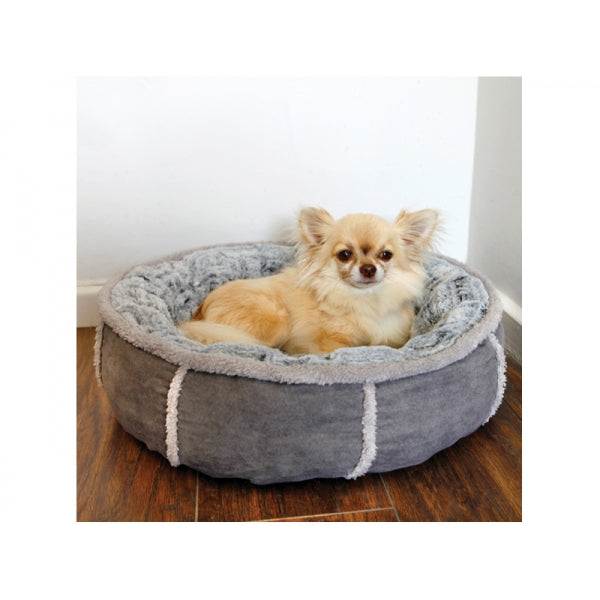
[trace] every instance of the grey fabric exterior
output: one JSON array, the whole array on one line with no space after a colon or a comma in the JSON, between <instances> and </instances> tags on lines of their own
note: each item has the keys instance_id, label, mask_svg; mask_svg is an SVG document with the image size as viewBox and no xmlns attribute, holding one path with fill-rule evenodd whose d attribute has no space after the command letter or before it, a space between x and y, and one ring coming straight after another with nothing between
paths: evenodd
<instances>
[{"instance_id":1,"label":"grey fabric exterior","mask_svg":"<svg viewBox=\"0 0 600 600\"><path fill-rule=\"evenodd\" d=\"M126 431L143 442L151 449L166 455L165 432L165 404L170 383L176 371L177 367L162 359L131 345L118 336L108 327L104 326L102 340L100 372L103 386L116 418Z\"/></svg>"},{"instance_id":2,"label":"grey fabric exterior","mask_svg":"<svg viewBox=\"0 0 600 600\"><path fill-rule=\"evenodd\" d=\"M364 383L374 383L377 403L376 436L377 453L367 472L383 472L417 464L477 429L491 416L501 390L499 372L504 367L491 340L503 341L500 304L489 283L466 267L445 258L433 257L428 266L430 277L427 292L417 306L418 314L411 348L403 352L381 347L346 349L328 356L287 357L284 353L257 346L219 344L209 347L187 340L177 333L175 323L189 316L207 289L198 273L186 278L178 266L165 269L165 262L188 264L206 251L202 249L136 268L104 288L98 305L104 323L98 328L97 366L104 389L118 421L130 433L166 457L165 426L169 388L179 366L187 369L178 399L177 432L179 462L215 477L243 478L259 484L325 477L347 477L358 463L363 445ZM282 252L292 257L291 247L253 244L248 256L236 246L209 249L213 262L205 278L215 287L243 255L248 274L258 267L263 274L280 269ZM153 269L162 274L152 278ZM454 334L460 321L462 330Z\"/></svg>"},{"instance_id":3,"label":"grey fabric exterior","mask_svg":"<svg viewBox=\"0 0 600 600\"><path fill-rule=\"evenodd\" d=\"M380 384L377 389L378 420L377 443L377 456L370 470L374 472L384 472L419 464L477 429L487 420L497 392L498 381L496 353L487 340L465 358L437 371Z\"/></svg>"},{"instance_id":4,"label":"grey fabric exterior","mask_svg":"<svg viewBox=\"0 0 600 600\"><path fill-rule=\"evenodd\" d=\"M362 391L360 385L342 384L316 388L315 384L300 384L293 387L271 382L247 379L242 382L232 377L191 372L181 396L179 417L181 458L182 462L211 476L244 478L260 484L275 482L301 480L319 477L344 477L350 472L360 457L361 444Z\"/></svg>"}]
</instances>

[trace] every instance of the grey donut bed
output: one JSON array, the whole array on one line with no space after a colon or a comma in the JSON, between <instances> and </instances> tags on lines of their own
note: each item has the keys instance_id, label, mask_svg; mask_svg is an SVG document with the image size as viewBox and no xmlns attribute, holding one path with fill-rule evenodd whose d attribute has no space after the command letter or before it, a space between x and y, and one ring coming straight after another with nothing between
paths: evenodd
<instances>
[{"instance_id":1,"label":"grey donut bed","mask_svg":"<svg viewBox=\"0 0 600 600\"><path fill-rule=\"evenodd\" d=\"M253 243L199 248L131 268L104 286L97 299L101 321L96 333L95 356L96 373L118 422L127 432L167 458L172 466L186 465L212 477L246 479L257 484L341 477L353 479L365 474L389 471L421 463L479 428L491 418L503 399L505 380L501 303L489 282L467 266L446 257L431 255L426 263L427 289L415 307L416 313L411 340L399 350L384 346L343 348L327 355L288 355L274 348L226 343L203 345L183 336L176 324L189 318L205 295L228 280L274 274L293 259L294 247L276 243Z\"/></svg>"}]
</instances>

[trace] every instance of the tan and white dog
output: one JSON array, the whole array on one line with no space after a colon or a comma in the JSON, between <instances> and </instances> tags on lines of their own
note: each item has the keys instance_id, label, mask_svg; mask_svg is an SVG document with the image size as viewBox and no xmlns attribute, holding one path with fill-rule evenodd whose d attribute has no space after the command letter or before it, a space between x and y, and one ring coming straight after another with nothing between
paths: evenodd
<instances>
[{"instance_id":1,"label":"tan and white dog","mask_svg":"<svg viewBox=\"0 0 600 600\"><path fill-rule=\"evenodd\" d=\"M314 353L328 353L340 347L374 345L403 346L409 338L414 314L413 302L422 294L425 277L422 265L424 254L430 246L438 223L438 212L428 209L410 213L402 210L393 223L371 214L352 214L335 221L326 210L318 208L305 208L300 212L298 225L299 257L295 265L285 268L278 274L262 278L231 281L214 290L206 297L190 320L179 325L186 336L202 343L231 342L267 345L293 354Z\"/></svg>"}]
</instances>

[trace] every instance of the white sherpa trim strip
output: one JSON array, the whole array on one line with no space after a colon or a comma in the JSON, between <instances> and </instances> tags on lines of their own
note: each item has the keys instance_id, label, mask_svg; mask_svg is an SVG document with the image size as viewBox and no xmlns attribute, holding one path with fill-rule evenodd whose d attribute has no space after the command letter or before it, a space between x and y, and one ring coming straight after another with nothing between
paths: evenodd
<instances>
[{"instance_id":1,"label":"white sherpa trim strip","mask_svg":"<svg viewBox=\"0 0 600 600\"><path fill-rule=\"evenodd\" d=\"M104 324L102 320L98 326L97 326L95 335L94 354L94 360L95 374L98 381L101 386L103 386L101 372L101 354L103 338Z\"/></svg>"},{"instance_id":2,"label":"white sherpa trim strip","mask_svg":"<svg viewBox=\"0 0 600 600\"><path fill-rule=\"evenodd\" d=\"M362 449L360 458L354 469L345 477L348 479L355 479L367 473L375 458L377 450L376 445L376 385L372 382L366 382L363 387L363 406L362 429Z\"/></svg>"},{"instance_id":3,"label":"white sherpa trim strip","mask_svg":"<svg viewBox=\"0 0 600 600\"><path fill-rule=\"evenodd\" d=\"M178 432L178 401L184 379L188 369L181 366L176 372L171 382L167 397L166 422L166 455L172 467L176 467L180 465L179 455Z\"/></svg>"},{"instance_id":4,"label":"white sherpa trim strip","mask_svg":"<svg viewBox=\"0 0 600 600\"><path fill-rule=\"evenodd\" d=\"M495 350L497 359L498 379L496 397L490 413L489 415L483 424L487 423L497 411L502 402L504 395L506 384L506 359L504 349L494 334L491 334L487 337Z\"/></svg>"}]
</instances>

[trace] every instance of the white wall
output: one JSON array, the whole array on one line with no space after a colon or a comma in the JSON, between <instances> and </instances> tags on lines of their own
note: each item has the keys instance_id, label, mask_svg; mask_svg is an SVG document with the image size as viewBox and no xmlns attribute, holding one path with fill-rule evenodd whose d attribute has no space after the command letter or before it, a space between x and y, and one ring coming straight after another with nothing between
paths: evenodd
<instances>
[{"instance_id":1,"label":"white wall","mask_svg":"<svg viewBox=\"0 0 600 600\"><path fill-rule=\"evenodd\" d=\"M322 205L336 217L352 212L372 212L392 220L400 209L438 208L443 214L446 234L439 245L439 251L466 261L467 251L477 92L477 78L81 78L78 83L78 281L80 297L94 297L96 285L133 264L199 245L281 238L302 205Z\"/></svg>"},{"instance_id":2,"label":"white wall","mask_svg":"<svg viewBox=\"0 0 600 600\"><path fill-rule=\"evenodd\" d=\"M479 79L474 168L473 173L472 200L468 252L468 262L488 276L505 297L505 307L519 319L522 302L522 143L521 78L508 77L486 78Z\"/></svg>"},{"instance_id":3,"label":"white wall","mask_svg":"<svg viewBox=\"0 0 600 600\"><path fill-rule=\"evenodd\" d=\"M507 351L520 363L522 355L522 103L521 78L480 78L478 85L478 100L468 253L467 262L487 275L501 295L505 311L504 324Z\"/></svg>"}]
</instances>

